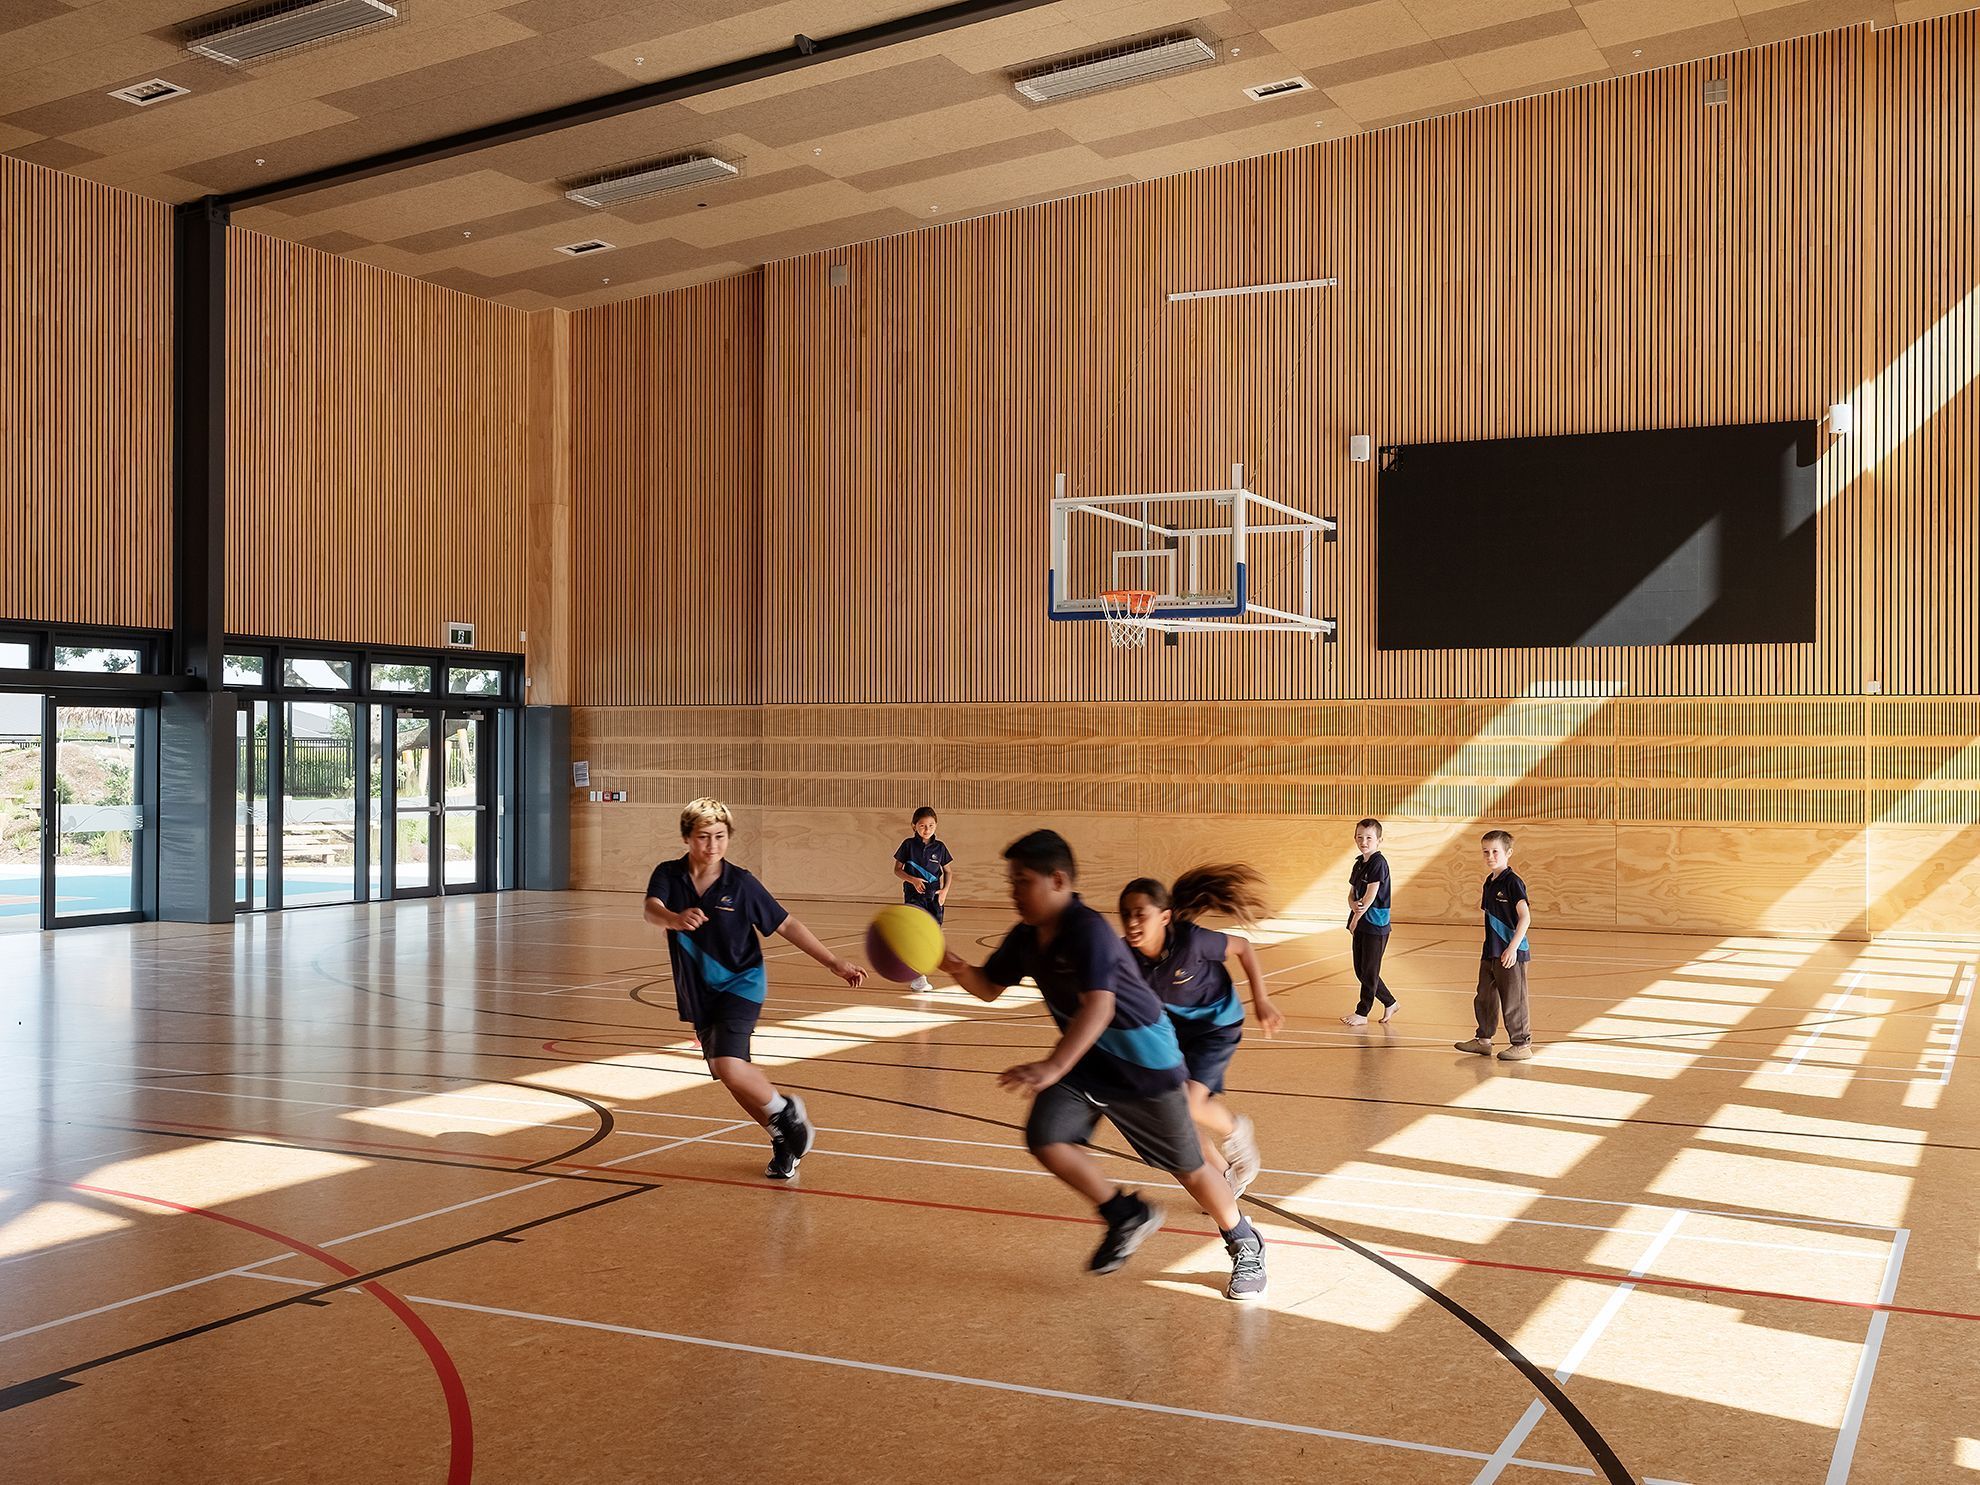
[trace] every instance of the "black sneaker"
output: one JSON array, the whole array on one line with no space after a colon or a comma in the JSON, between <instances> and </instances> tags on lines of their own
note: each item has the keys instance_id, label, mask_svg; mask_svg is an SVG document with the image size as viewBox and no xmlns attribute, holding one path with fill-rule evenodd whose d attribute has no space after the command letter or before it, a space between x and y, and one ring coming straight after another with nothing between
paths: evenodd
<instances>
[{"instance_id":1,"label":"black sneaker","mask_svg":"<svg viewBox=\"0 0 1980 1485\"><path fill-rule=\"evenodd\" d=\"M1267 1274L1263 1258L1264 1244L1261 1236L1254 1229L1245 1235L1227 1238L1225 1244L1232 1261L1232 1273L1225 1292L1227 1298L1236 1301L1247 1301L1262 1298L1267 1290Z\"/></svg>"},{"instance_id":2,"label":"black sneaker","mask_svg":"<svg viewBox=\"0 0 1980 1485\"><path fill-rule=\"evenodd\" d=\"M785 1109L771 1117L769 1128L772 1140L772 1157L765 1170L766 1177L779 1180L790 1179L795 1175L800 1161L812 1146L814 1133L801 1100L794 1096L787 1096Z\"/></svg>"},{"instance_id":3,"label":"black sneaker","mask_svg":"<svg viewBox=\"0 0 1980 1485\"><path fill-rule=\"evenodd\" d=\"M1125 1204L1116 1215L1107 1216L1107 1232L1089 1262L1089 1270L1096 1275L1109 1274L1118 1270L1148 1237L1161 1228L1164 1219L1161 1210L1144 1201L1136 1194L1124 1193L1118 1200Z\"/></svg>"}]
</instances>

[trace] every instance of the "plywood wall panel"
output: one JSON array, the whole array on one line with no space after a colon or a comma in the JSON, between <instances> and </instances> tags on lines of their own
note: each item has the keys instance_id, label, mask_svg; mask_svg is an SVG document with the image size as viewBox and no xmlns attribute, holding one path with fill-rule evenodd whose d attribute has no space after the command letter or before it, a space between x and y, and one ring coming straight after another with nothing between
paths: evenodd
<instances>
[{"instance_id":1,"label":"plywood wall panel","mask_svg":"<svg viewBox=\"0 0 1980 1485\"><path fill-rule=\"evenodd\" d=\"M164 628L170 621L170 484L172 212L169 206L10 158L0 158L0 555L0 619Z\"/></svg>"}]
</instances>

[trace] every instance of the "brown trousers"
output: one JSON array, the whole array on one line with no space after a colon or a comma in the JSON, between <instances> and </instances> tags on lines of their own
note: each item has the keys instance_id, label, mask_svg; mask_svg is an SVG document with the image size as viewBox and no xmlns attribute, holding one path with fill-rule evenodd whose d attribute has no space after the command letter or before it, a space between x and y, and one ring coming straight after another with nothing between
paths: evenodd
<instances>
[{"instance_id":1,"label":"brown trousers","mask_svg":"<svg viewBox=\"0 0 1980 1485\"><path fill-rule=\"evenodd\" d=\"M1514 1046L1531 1040L1526 979L1526 963L1517 961L1512 968L1503 967L1495 955L1482 958L1475 995L1474 1006L1478 1039L1490 1041L1496 1032L1502 1012L1509 1040Z\"/></svg>"}]
</instances>

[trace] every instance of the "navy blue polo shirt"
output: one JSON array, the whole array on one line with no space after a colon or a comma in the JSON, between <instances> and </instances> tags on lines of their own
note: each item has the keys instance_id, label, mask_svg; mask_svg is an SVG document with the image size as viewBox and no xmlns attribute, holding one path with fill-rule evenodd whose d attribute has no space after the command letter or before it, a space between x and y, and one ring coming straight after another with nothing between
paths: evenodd
<instances>
[{"instance_id":1,"label":"navy blue polo shirt","mask_svg":"<svg viewBox=\"0 0 1980 1485\"><path fill-rule=\"evenodd\" d=\"M1168 1014L1181 1022L1187 1031L1241 1024L1245 1015L1226 964L1229 948L1229 936L1187 921L1173 920L1168 930L1161 955L1152 961L1130 947L1145 982L1165 1004Z\"/></svg>"},{"instance_id":2,"label":"navy blue polo shirt","mask_svg":"<svg viewBox=\"0 0 1980 1485\"><path fill-rule=\"evenodd\" d=\"M1378 850L1365 859L1357 857L1351 868L1350 885L1356 901L1360 902L1371 882L1377 885L1375 900L1361 918L1356 927L1356 932L1389 933L1391 924L1391 871L1384 855Z\"/></svg>"},{"instance_id":3,"label":"navy blue polo shirt","mask_svg":"<svg viewBox=\"0 0 1980 1485\"><path fill-rule=\"evenodd\" d=\"M649 880L646 893L674 913L698 906L709 920L690 933L671 929L667 935L678 1013L683 1021L700 1025L762 1005L768 991L759 935L774 933L790 916L752 873L725 860L718 875L706 892L696 893L687 856L657 864ZM751 1007L722 1006L726 996L749 1002Z\"/></svg>"},{"instance_id":4,"label":"navy blue polo shirt","mask_svg":"<svg viewBox=\"0 0 1980 1485\"><path fill-rule=\"evenodd\" d=\"M1517 919L1517 903L1530 901L1525 882L1509 867L1494 876L1488 876L1483 887L1481 905L1485 915L1485 935L1482 958L1496 959L1502 956L1512 939ZM1526 963L1530 957L1527 939L1523 935L1518 941L1517 962Z\"/></svg>"},{"instance_id":5,"label":"navy blue polo shirt","mask_svg":"<svg viewBox=\"0 0 1980 1485\"><path fill-rule=\"evenodd\" d=\"M909 873L927 884L925 892L917 892L904 881L902 885L903 901L912 904L934 903L939 890L943 869L955 859L945 844L934 836L924 843L918 835L910 835L897 850L893 859L905 867Z\"/></svg>"},{"instance_id":6,"label":"navy blue polo shirt","mask_svg":"<svg viewBox=\"0 0 1980 1485\"><path fill-rule=\"evenodd\" d=\"M1011 930L981 970L990 983L1006 987L1028 977L1035 981L1056 1023L1062 1031L1078 1013L1084 993L1109 990L1115 997L1113 1021L1063 1081L1099 1101L1150 1098L1181 1087L1186 1078L1179 1041L1161 1002L1144 981L1130 950L1103 918L1076 895L1060 917L1051 943L1041 947L1037 927L1021 923Z\"/></svg>"}]
</instances>

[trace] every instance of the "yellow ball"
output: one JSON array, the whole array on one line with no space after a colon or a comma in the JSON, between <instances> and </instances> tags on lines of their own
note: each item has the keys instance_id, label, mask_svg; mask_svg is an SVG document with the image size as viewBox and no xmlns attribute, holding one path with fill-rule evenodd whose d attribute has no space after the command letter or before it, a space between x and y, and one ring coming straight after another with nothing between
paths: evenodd
<instances>
[{"instance_id":1,"label":"yellow ball","mask_svg":"<svg viewBox=\"0 0 1980 1485\"><path fill-rule=\"evenodd\" d=\"M883 977L902 984L936 970L945 951L941 927L930 914L906 903L883 909L873 920L867 932L867 956L874 969Z\"/></svg>"}]
</instances>

